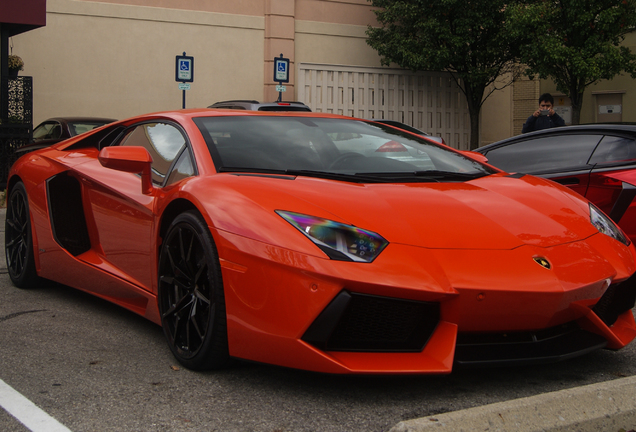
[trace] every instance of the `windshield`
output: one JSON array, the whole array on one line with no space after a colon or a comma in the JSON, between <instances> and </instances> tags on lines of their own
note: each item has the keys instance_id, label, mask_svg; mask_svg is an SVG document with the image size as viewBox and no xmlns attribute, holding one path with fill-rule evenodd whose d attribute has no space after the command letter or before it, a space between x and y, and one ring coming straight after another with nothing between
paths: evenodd
<instances>
[{"instance_id":1,"label":"windshield","mask_svg":"<svg viewBox=\"0 0 636 432\"><path fill-rule=\"evenodd\" d=\"M384 125L355 120L326 118L250 116L224 117L202 117L194 119L206 140L218 172L262 172L337 178L360 182L415 181L464 181L494 173L490 168L445 147Z\"/></svg>"}]
</instances>

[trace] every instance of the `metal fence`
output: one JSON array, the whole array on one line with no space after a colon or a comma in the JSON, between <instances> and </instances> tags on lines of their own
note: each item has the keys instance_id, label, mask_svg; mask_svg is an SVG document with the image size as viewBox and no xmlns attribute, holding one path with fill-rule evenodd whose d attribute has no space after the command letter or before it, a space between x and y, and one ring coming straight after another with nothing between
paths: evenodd
<instances>
[{"instance_id":1,"label":"metal fence","mask_svg":"<svg viewBox=\"0 0 636 432\"><path fill-rule=\"evenodd\" d=\"M33 88L33 82L32 77L23 76L19 77L2 77L0 81L1 92L0 97L0 191L5 188L10 168L17 158L15 151L20 147L30 142L32 138Z\"/></svg>"}]
</instances>

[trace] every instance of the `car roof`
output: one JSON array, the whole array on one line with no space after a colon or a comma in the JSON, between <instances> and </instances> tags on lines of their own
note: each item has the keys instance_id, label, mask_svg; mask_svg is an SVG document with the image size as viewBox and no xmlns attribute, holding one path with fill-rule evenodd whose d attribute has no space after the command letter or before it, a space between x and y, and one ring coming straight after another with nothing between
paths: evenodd
<instances>
[{"instance_id":1,"label":"car roof","mask_svg":"<svg viewBox=\"0 0 636 432\"><path fill-rule=\"evenodd\" d=\"M636 123L590 123L592 124L575 125L559 127L541 130L518 135L493 143L480 147L474 151L484 153L494 148L506 145L513 142L523 141L537 137L578 133L597 133L618 132L636 134Z\"/></svg>"},{"instance_id":2,"label":"car roof","mask_svg":"<svg viewBox=\"0 0 636 432\"><path fill-rule=\"evenodd\" d=\"M227 101L219 101L207 107L210 108L218 108L241 109L259 111L312 111L306 104L297 101L293 101L259 102L255 100L229 100Z\"/></svg>"}]
</instances>

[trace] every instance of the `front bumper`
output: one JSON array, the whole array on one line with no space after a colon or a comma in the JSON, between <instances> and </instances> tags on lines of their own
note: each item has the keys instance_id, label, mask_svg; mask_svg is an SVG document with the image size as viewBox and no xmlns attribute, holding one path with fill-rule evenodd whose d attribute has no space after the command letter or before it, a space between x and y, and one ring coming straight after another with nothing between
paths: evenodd
<instances>
[{"instance_id":1,"label":"front bumper","mask_svg":"<svg viewBox=\"0 0 636 432\"><path fill-rule=\"evenodd\" d=\"M454 364L462 366L490 366L547 363L570 359L611 345L615 348L620 348L633 339L635 334L632 311L636 300L636 274L623 282L611 285L589 313L576 320L545 329L533 331L503 332L464 332L456 334ZM342 291L323 311L304 334L302 340L323 351L395 353L421 352L430 340L440 321L439 303L411 301L353 293ZM611 328L620 320L619 325Z\"/></svg>"},{"instance_id":2,"label":"front bumper","mask_svg":"<svg viewBox=\"0 0 636 432\"><path fill-rule=\"evenodd\" d=\"M425 374L450 373L454 365L518 364L560 361L600 348L620 349L636 337L636 325L631 310L636 292L632 251L601 235L583 241L551 248L522 247L512 250L436 250L392 244L371 264L339 262L309 256L225 234L223 239L235 244L234 253L223 256L221 261L226 297L230 356L289 367L331 373ZM537 255L545 257L554 265L551 270L543 268L531 259Z\"/></svg>"}]
</instances>

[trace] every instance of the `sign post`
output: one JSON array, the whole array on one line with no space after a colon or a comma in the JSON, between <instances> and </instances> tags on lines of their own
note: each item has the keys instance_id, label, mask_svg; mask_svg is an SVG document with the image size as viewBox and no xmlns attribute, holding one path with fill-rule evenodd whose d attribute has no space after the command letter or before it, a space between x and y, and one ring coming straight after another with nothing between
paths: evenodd
<instances>
[{"instance_id":1,"label":"sign post","mask_svg":"<svg viewBox=\"0 0 636 432\"><path fill-rule=\"evenodd\" d=\"M190 85L189 83L193 82L194 62L194 57L190 56L186 56L186 52L183 52L183 56L176 56L176 62L175 79L179 84L179 89L183 91L182 104L182 109L186 109L186 90L190 90Z\"/></svg>"},{"instance_id":2,"label":"sign post","mask_svg":"<svg viewBox=\"0 0 636 432\"><path fill-rule=\"evenodd\" d=\"M286 88L282 83L289 83L289 68L290 60L286 58L283 58L283 54L281 52L280 57L274 57L274 81L280 84L275 88L279 93L278 102L282 102L282 92L286 92Z\"/></svg>"}]
</instances>

